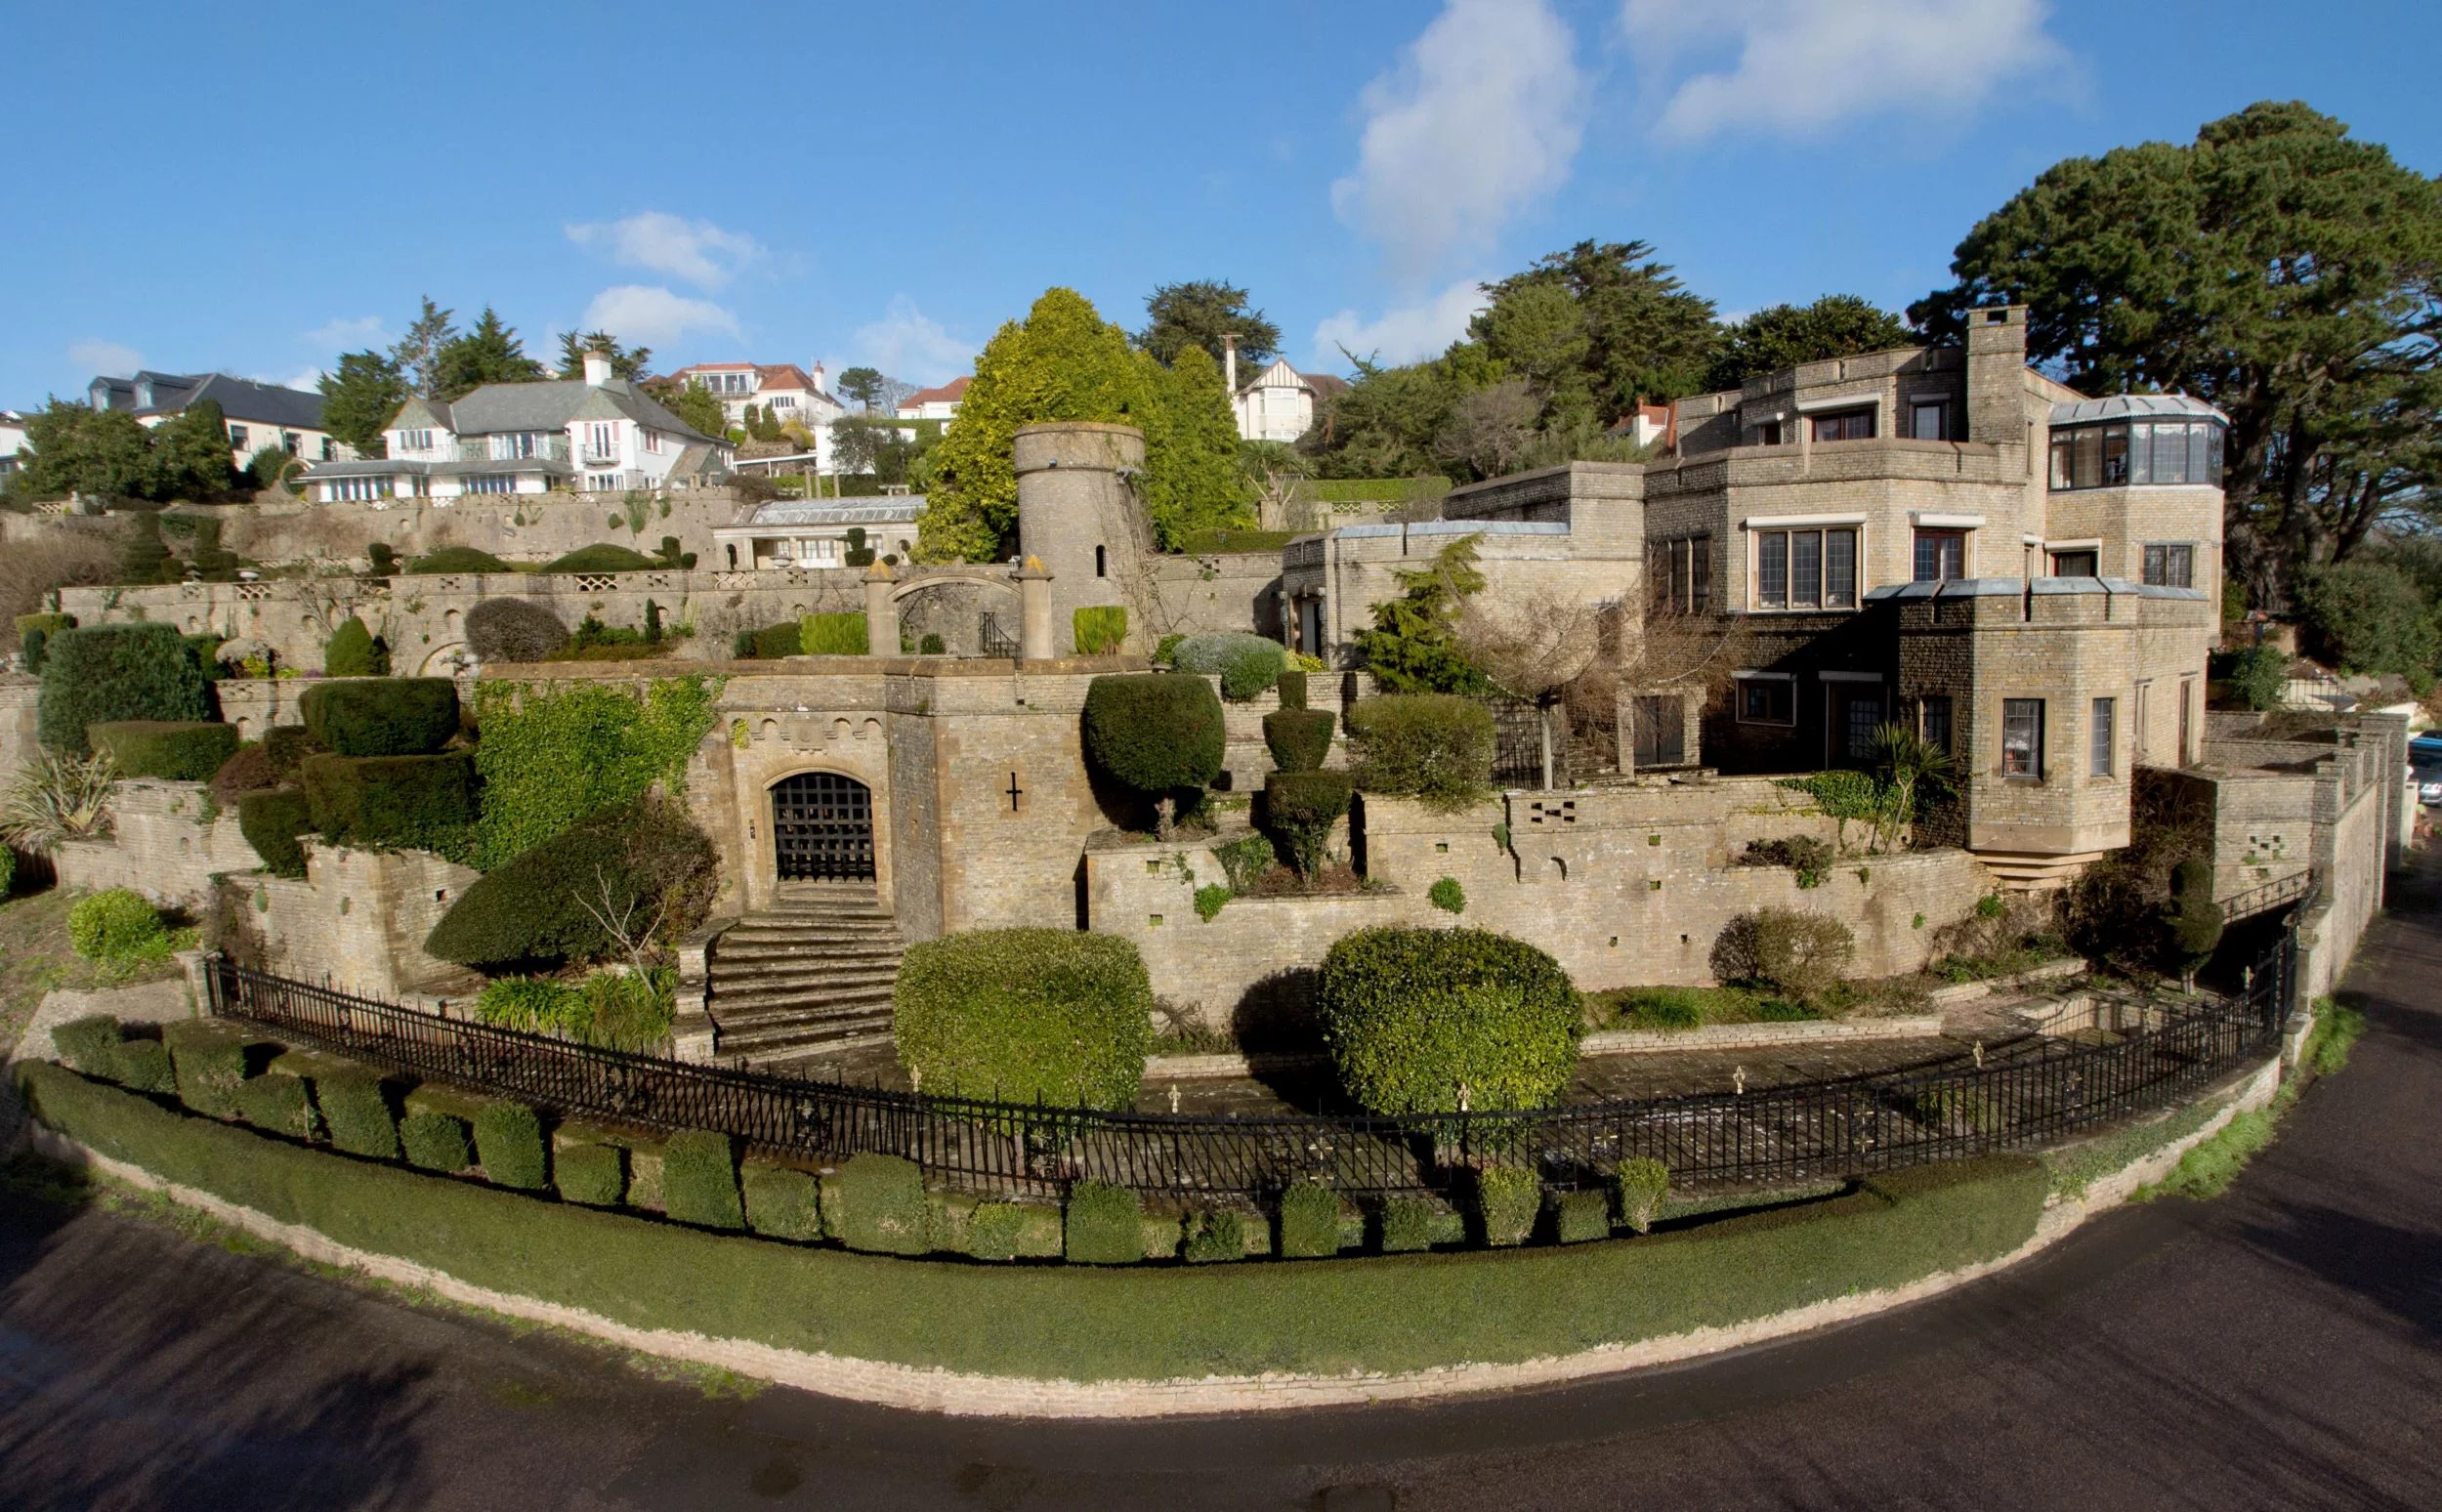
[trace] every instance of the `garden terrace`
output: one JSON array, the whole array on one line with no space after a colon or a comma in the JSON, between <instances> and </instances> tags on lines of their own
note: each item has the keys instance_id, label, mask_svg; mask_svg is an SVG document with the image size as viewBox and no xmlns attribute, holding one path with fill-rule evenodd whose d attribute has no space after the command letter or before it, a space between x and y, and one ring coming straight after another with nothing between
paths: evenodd
<instances>
[{"instance_id":1,"label":"garden terrace","mask_svg":"<svg viewBox=\"0 0 2442 1512\"><path fill-rule=\"evenodd\" d=\"M1441 1192L1479 1157L1518 1165L1563 1191L1598 1184L1628 1158L1659 1158L1681 1189L1815 1181L2042 1145L2174 1100L2275 1051L2295 997L2295 947L2285 935L2238 1000L2204 999L2135 1034L2037 1038L2000 1054L1892 1075L1518 1113L1220 1118L1094 1111L943 1098L784 1078L620 1053L433 1016L211 962L208 977L211 1012L283 1038L350 1056L392 1072L527 1102L561 1117L600 1117L660 1130L714 1129L772 1155L820 1161L873 1152L907 1157L939 1185L988 1196L1053 1196L1090 1179L1151 1195L1269 1201L1288 1185L1314 1181L1351 1197Z\"/></svg>"}]
</instances>

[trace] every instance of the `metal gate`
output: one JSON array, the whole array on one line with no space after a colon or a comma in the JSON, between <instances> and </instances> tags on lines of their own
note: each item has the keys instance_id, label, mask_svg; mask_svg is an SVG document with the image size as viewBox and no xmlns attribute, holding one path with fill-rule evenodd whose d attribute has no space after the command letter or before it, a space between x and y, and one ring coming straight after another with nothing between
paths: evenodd
<instances>
[{"instance_id":1,"label":"metal gate","mask_svg":"<svg viewBox=\"0 0 2442 1512\"><path fill-rule=\"evenodd\" d=\"M779 878L873 880L875 873L870 794L867 786L841 774L815 772L789 777L772 786L773 821Z\"/></svg>"}]
</instances>

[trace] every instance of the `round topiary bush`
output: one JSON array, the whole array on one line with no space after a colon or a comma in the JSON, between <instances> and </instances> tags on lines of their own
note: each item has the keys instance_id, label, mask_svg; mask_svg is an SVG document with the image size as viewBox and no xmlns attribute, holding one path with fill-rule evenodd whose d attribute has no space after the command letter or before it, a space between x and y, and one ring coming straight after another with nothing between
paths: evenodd
<instances>
[{"instance_id":1,"label":"round topiary bush","mask_svg":"<svg viewBox=\"0 0 2442 1512\"><path fill-rule=\"evenodd\" d=\"M1182 790L1199 791L1219 774L1226 752L1225 725L1219 700L1201 677L1157 674L1096 677L1090 685L1082 716L1082 740L1089 759L1107 776L1157 802L1159 816L1158 828L1166 834L1172 805Z\"/></svg>"},{"instance_id":2,"label":"round topiary bush","mask_svg":"<svg viewBox=\"0 0 2442 1512\"><path fill-rule=\"evenodd\" d=\"M351 757L429 755L441 751L460 731L460 703L454 683L448 678L370 678L325 681L308 689L299 703L309 737L329 752Z\"/></svg>"},{"instance_id":3,"label":"round topiary bush","mask_svg":"<svg viewBox=\"0 0 2442 1512\"><path fill-rule=\"evenodd\" d=\"M427 938L426 948L433 955L464 965L489 968L599 958L617 946L597 914L628 918L639 924L658 916L666 944L700 922L715 858L711 841L673 805L641 797L600 810L556 837L524 852L468 887Z\"/></svg>"},{"instance_id":4,"label":"round topiary bush","mask_svg":"<svg viewBox=\"0 0 2442 1512\"><path fill-rule=\"evenodd\" d=\"M541 570L547 573L601 573L654 569L664 565L629 548L608 543L601 543L580 548L549 563Z\"/></svg>"},{"instance_id":5,"label":"round topiary bush","mask_svg":"<svg viewBox=\"0 0 2442 1512\"><path fill-rule=\"evenodd\" d=\"M84 959L106 962L125 960L145 952L164 936L161 918L151 903L129 888L111 888L94 894L73 904L68 913L68 931L72 948Z\"/></svg>"},{"instance_id":6,"label":"round topiary bush","mask_svg":"<svg viewBox=\"0 0 2442 1512\"><path fill-rule=\"evenodd\" d=\"M1278 771L1299 773L1321 770L1328 754L1336 720L1331 711L1285 707L1264 716L1263 728L1266 743Z\"/></svg>"},{"instance_id":7,"label":"round topiary bush","mask_svg":"<svg viewBox=\"0 0 2442 1512\"><path fill-rule=\"evenodd\" d=\"M897 981L894 1029L899 1060L929 1093L1108 1109L1126 1108L1136 1096L1150 1041L1155 1001L1146 969L1133 944L1114 937L1059 929L1020 928L946 936L907 948Z\"/></svg>"},{"instance_id":8,"label":"round topiary bush","mask_svg":"<svg viewBox=\"0 0 2442 1512\"><path fill-rule=\"evenodd\" d=\"M1491 710L1479 700L1452 693L1383 694L1359 700L1348 707L1345 717L1346 732L1360 758L1355 770L1356 784L1367 792L1416 797L1435 808L1457 808L1483 797L1490 789L1495 743Z\"/></svg>"},{"instance_id":9,"label":"round topiary bush","mask_svg":"<svg viewBox=\"0 0 2442 1512\"><path fill-rule=\"evenodd\" d=\"M1220 676L1222 695L1234 701L1249 700L1275 686L1285 663L1285 649L1277 641L1242 631L1187 636L1171 652L1172 665L1177 672Z\"/></svg>"},{"instance_id":10,"label":"round topiary bush","mask_svg":"<svg viewBox=\"0 0 2442 1512\"><path fill-rule=\"evenodd\" d=\"M465 622L469 647L479 660L486 663L542 661L551 658L567 648L571 637L568 628L547 608L531 601L512 598L483 599L468 612Z\"/></svg>"},{"instance_id":11,"label":"round topiary bush","mask_svg":"<svg viewBox=\"0 0 2442 1512\"><path fill-rule=\"evenodd\" d=\"M410 575L488 573L504 573L516 570L507 563L487 552L465 546L444 546L410 561L404 570Z\"/></svg>"},{"instance_id":12,"label":"round topiary bush","mask_svg":"<svg viewBox=\"0 0 2442 1512\"><path fill-rule=\"evenodd\" d=\"M1541 1108L1553 1104L1573 1073L1582 1020L1579 997L1565 970L1547 953L1515 939L1482 931L1381 926L1349 934L1331 945L1318 976L1318 1011L1344 1087L1363 1107L1381 1113L1410 1113Z\"/></svg>"}]
</instances>

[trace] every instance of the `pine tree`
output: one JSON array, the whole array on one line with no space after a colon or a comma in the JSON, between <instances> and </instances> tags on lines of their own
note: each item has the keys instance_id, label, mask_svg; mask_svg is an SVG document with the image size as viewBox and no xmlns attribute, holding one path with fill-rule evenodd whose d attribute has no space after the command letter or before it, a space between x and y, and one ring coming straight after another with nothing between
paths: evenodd
<instances>
[{"instance_id":1,"label":"pine tree","mask_svg":"<svg viewBox=\"0 0 2442 1512\"><path fill-rule=\"evenodd\" d=\"M473 329L442 346L436 355L437 398L450 402L486 384L539 381L546 375L541 365L525 353L514 328L507 325L488 305Z\"/></svg>"},{"instance_id":2,"label":"pine tree","mask_svg":"<svg viewBox=\"0 0 2442 1512\"><path fill-rule=\"evenodd\" d=\"M323 425L330 434L367 458L387 455L383 432L411 394L407 379L396 359L377 351L342 354L336 371L324 373L316 384L323 398Z\"/></svg>"},{"instance_id":3,"label":"pine tree","mask_svg":"<svg viewBox=\"0 0 2442 1512\"><path fill-rule=\"evenodd\" d=\"M192 404L153 432L147 487L147 496L159 500L216 498L228 492L234 483L230 441L221 405L206 399Z\"/></svg>"},{"instance_id":4,"label":"pine tree","mask_svg":"<svg viewBox=\"0 0 2442 1512\"><path fill-rule=\"evenodd\" d=\"M421 312L400 341L390 350L389 360L408 384L413 394L428 399L441 398L440 358L442 352L459 338L450 311L437 307L428 295L421 300Z\"/></svg>"}]
</instances>

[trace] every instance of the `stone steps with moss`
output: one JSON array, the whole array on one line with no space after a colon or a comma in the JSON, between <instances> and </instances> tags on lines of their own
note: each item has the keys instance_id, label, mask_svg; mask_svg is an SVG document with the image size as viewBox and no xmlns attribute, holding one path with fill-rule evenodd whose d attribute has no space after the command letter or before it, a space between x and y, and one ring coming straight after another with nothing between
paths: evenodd
<instances>
[{"instance_id":1,"label":"stone steps with moss","mask_svg":"<svg viewBox=\"0 0 2442 1512\"><path fill-rule=\"evenodd\" d=\"M715 1056L759 1065L800 1061L890 1040L893 991L904 945L893 918L882 911L871 885L783 884L770 908L749 916L721 934L710 951L708 1012L715 1026Z\"/></svg>"}]
</instances>

